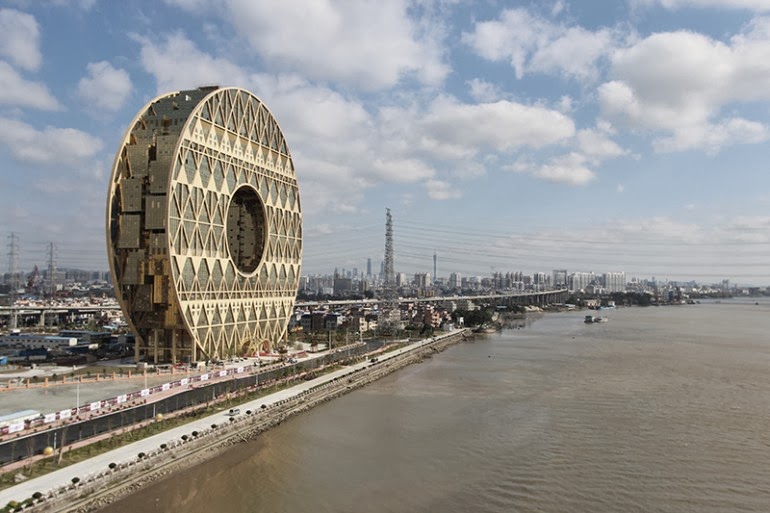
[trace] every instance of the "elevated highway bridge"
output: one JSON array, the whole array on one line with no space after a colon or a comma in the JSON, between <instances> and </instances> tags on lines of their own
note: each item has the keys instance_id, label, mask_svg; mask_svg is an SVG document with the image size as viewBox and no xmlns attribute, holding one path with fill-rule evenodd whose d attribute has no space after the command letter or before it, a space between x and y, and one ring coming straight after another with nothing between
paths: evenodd
<instances>
[{"instance_id":1,"label":"elevated highway bridge","mask_svg":"<svg viewBox=\"0 0 770 513\"><path fill-rule=\"evenodd\" d=\"M530 305L539 306L544 306L548 304L564 303L569 296L568 288L555 290L536 292L501 292L493 294L463 295L424 297L420 298L408 297L401 297L394 299L399 303L433 303L440 304L452 302L471 301L478 303L490 304L494 306L526 306ZM306 301L295 302L295 306L299 308L310 308L327 306L377 305L388 301L381 299L358 299L352 300Z\"/></svg>"},{"instance_id":2,"label":"elevated highway bridge","mask_svg":"<svg viewBox=\"0 0 770 513\"><path fill-rule=\"evenodd\" d=\"M9 325L10 318L16 314L18 326L43 326L53 324L62 325L73 322L78 319L94 319L106 314L112 317L120 315L120 307L116 305L88 305L84 306L38 306L0 307L0 324ZM501 292L493 294L442 296L418 298L402 297L395 299L398 303L434 303L438 305L468 301L496 306L525 306L529 305L542 306L555 303L564 303L569 295L567 288L540 292ZM356 299L354 300L300 301L295 303L296 308L315 308L359 305L372 306L386 302L381 299Z\"/></svg>"}]
</instances>

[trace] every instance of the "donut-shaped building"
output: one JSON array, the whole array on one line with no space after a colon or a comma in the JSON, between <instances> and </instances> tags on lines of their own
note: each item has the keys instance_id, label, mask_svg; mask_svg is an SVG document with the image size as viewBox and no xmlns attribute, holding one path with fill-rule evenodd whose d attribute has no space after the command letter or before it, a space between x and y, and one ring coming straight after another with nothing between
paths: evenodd
<instances>
[{"instance_id":1,"label":"donut-shaped building","mask_svg":"<svg viewBox=\"0 0 770 513\"><path fill-rule=\"evenodd\" d=\"M302 241L302 221L298 186L290 151L274 117L256 96L240 88L208 87L162 95L144 106L129 126L115 158L107 203L107 250L116 296L127 322L136 335L136 361L177 363L249 355L274 349L284 337L293 308L300 276Z\"/></svg>"}]
</instances>

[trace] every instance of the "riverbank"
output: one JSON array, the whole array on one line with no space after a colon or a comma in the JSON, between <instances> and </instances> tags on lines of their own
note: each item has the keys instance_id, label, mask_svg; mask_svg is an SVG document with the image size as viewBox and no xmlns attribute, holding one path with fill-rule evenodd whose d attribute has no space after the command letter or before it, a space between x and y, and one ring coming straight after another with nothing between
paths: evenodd
<instances>
[{"instance_id":1,"label":"riverbank","mask_svg":"<svg viewBox=\"0 0 770 513\"><path fill-rule=\"evenodd\" d=\"M213 457L232 445L248 440L291 417L424 358L470 336L465 329L421 341L382 355L377 362L369 361L350 366L260 399L239 406L240 412L232 414L227 410L103 454L80 463L0 491L0 504L6 505L13 501L19 504L26 502L25 511L67 512L94 511L139 489L144 485Z\"/></svg>"}]
</instances>

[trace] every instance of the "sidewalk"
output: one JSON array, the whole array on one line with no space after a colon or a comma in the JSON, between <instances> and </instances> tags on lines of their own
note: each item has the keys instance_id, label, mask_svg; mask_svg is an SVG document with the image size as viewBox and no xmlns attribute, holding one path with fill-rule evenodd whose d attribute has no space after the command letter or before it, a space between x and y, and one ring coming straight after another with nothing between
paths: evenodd
<instances>
[{"instance_id":1,"label":"sidewalk","mask_svg":"<svg viewBox=\"0 0 770 513\"><path fill-rule=\"evenodd\" d=\"M84 484L98 475L107 472L112 462L119 466L136 463L140 451L148 455L157 452L162 444L166 444L170 447L179 443L184 435L190 436L193 431L209 432L212 424L230 423L231 416L226 409L222 411L121 447L39 477L27 480L4 490L0 490L0 505L4 505L13 500L20 502L32 497L38 491L44 496L71 485L75 476ZM376 363L368 360L343 368L238 406L243 413L250 409L257 418L271 415L272 406L305 393L311 389L349 375L368 367L382 366L384 362L448 337L459 335L456 331L416 342L386 353L380 354ZM148 459L148 464L152 464L152 459Z\"/></svg>"},{"instance_id":2,"label":"sidewalk","mask_svg":"<svg viewBox=\"0 0 770 513\"><path fill-rule=\"evenodd\" d=\"M212 423L230 422L227 409L221 412L211 415L110 451L39 477L22 482L16 485L0 491L0 504L4 505L13 500L20 502L33 496L34 492L40 492L45 496L50 492L72 484L72 478L77 477L84 483L92 476L108 470L111 462L118 465L136 461L139 453L149 454L159 449L162 444L175 445L183 435L189 435L194 431L209 431ZM257 415L269 415L271 406L284 400L297 396L314 387L346 375L367 366L368 362L363 362L350 367L347 367L255 400L239 406L240 411L252 410ZM262 408L262 404L267 407L266 413Z\"/></svg>"}]
</instances>

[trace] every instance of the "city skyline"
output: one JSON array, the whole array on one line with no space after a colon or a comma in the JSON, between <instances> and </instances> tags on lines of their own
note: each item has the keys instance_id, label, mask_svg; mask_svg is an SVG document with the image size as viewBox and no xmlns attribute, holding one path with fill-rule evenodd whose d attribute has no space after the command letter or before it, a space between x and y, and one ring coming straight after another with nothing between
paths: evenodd
<instances>
[{"instance_id":1,"label":"city skyline","mask_svg":"<svg viewBox=\"0 0 770 513\"><path fill-rule=\"evenodd\" d=\"M384 253L385 208L392 208L395 267L399 273L433 272L435 253L440 276L454 272L485 277L493 272L571 270L624 271L627 276L763 285L770 283L770 178L763 167L770 141L770 7L757 0L630 0L599 10L583 2L554 1L539 6L528 2L311 2L305 5L231 0L216 9L199 0L141 1L125 5L95 0L38 3L16 0L0 11L0 155L5 163L0 198L0 272L8 271L8 234L18 233L19 261L46 266L50 242L55 243L57 268L107 269L104 217L109 171L127 122L138 108L158 94L212 84L247 87L271 107L291 148L304 205L304 274L325 273L336 267L365 269L369 257L377 269Z\"/></svg>"}]
</instances>

